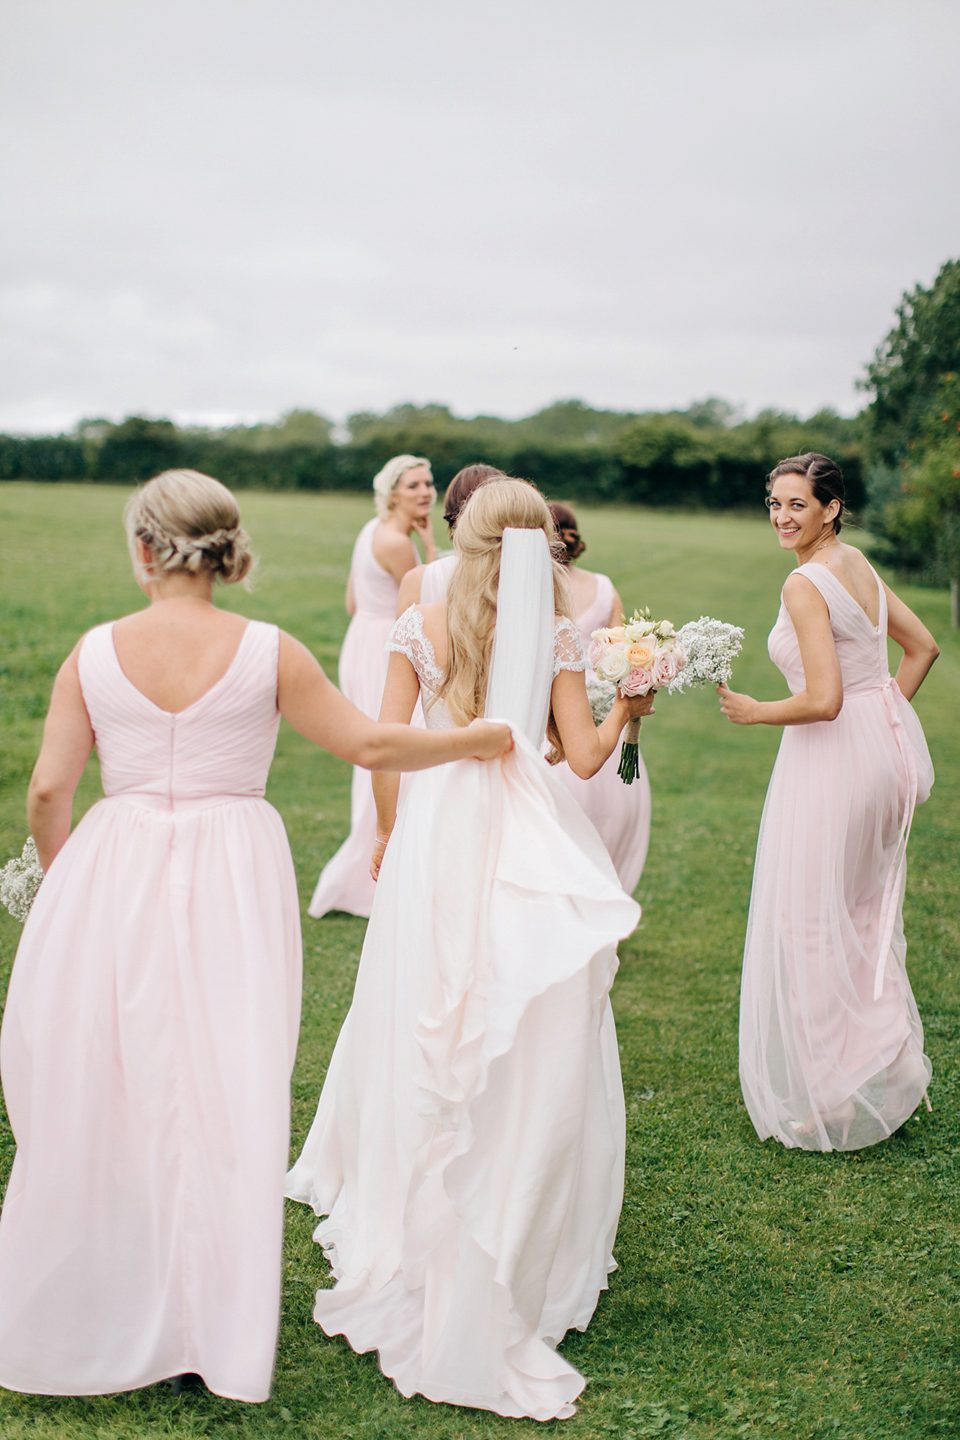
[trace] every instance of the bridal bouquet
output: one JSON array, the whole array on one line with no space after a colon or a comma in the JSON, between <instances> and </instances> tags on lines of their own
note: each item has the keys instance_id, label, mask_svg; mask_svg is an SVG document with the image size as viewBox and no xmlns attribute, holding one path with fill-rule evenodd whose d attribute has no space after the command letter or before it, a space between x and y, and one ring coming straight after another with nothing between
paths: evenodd
<instances>
[{"instance_id":1,"label":"bridal bouquet","mask_svg":"<svg viewBox=\"0 0 960 1440\"><path fill-rule=\"evenodd\" d=\"M11 859L0 870L0 901L16 919L25 922L43 877L43 871L40 865L35 843L32 837L28 837L20 857Z\"/></svg>"},{"instance_id":2,"label":"bridal bouquet","mask_svg":"<svg viewBox=\"0 0 960 1440\"><path fill-rule=\"evenodd\" d=\"M593 631L587 657L598 679L588 683L588 695L595 721L599 724L610 711L617 688L623 697L646 695L661 688L671 693L693 686L727 682L732 672L732 662L742 646L743 629L705 617L685 625L677 632L670 620L652 621L649 609L635 613L621 625ZM639 775L639 719L627 723L618 773L627 785Z\"/></svg>"}]
</instances>

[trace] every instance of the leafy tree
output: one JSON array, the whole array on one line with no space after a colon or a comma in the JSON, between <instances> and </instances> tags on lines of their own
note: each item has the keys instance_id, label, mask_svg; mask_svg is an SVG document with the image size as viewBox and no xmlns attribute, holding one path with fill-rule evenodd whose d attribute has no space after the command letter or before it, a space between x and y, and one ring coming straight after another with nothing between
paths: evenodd
<instances>
[{"instance_id":1,"label":"leafy tree","mask_svg":"<svg viewBox=\"0 0 960 1440\"><path fill-rule=\"evenodd\" d=\"M888 464L905 460L916 445L928 441L930 426L944 409L942 389L960 370L960 259L944 263L930 290L918 284L912 292L905 293L896 312L898 322L878 347L872 362L868 366L863 388L874 395L866 416L872 458Z\"/></svg>"}]
</instances>

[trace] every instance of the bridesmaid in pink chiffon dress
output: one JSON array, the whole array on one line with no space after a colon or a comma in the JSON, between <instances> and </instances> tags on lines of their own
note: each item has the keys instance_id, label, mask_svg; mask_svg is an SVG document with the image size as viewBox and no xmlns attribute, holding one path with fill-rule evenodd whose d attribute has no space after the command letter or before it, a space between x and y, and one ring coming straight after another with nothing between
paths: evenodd
<instances>
[{"instance_id":1,"label":"bridesmaid in pink chiffon dress","mask_svg":"<svg viewBox=\"0 0 960 1440\"><path fill-rule=\"evenodd\" d=\"M362 712L375 720L379 712L388 666L387 641L396 615L399 584L404 575L419 563L410 535L415 531L422 539L430 561L436 554L428 515L436 497L429 462L413 455L394 456L373 481L378 514L363 527L354 545L347 588L347 609L351 616L339 659L339 683L342 693ZM351 778L351 823L348 837L322 870L307 911L315 919L335 909L368 918L375 889L369 873L369 857L376 834L376 817L369 773L356 767Z\"/></svg>"},{"instance_id":2,"label":"bridesmaid in pink chiffon dress","mask_svg":"<svg viewBox=\"0 0 960 1440\"><path fill-rule=\"evenodd\" d=\"M640 880L649 844L652 805L649 780L642 756L638 756L639 774L631 786L625 786L618 773L620 752L614 752L597 774L588 780L578 777L564 761L555 768L558 777L592 822L608 850L622 886L631 895ZM575 620L585 651L589 653L592 632L601 627L621 623L622 603L610 579L604 575L572 567L572 563L586 548L580 535L575 514L568 505L552 501L550 507L563 549L560 558L567 568L575 611ZM590 598L582 609L584 593Z\"/></svg>"},{"instance_id":3,"label":"bridesmaid in pink chiffon dress","mask_svg":"<svg viewBox=\"0 0 960 1440\"><path fill-rule=\"evenodd\" d=\"M781 547L795 551L800 565L784 586L782 607L769 640L769 652L793 692L789 701L761 703L720 686L722 711L736 723L780 723L786 727L761 820L744 958L740 1023L740 1072L745 1104L759 1136L810 1150L859 1149L885 1139L911 1115L925 1094L932 1068L923 1051L923 1030L906 970L902 915L907 843L914 807L928 798L934 775L919 720L908 702L939 652L929 632L881 580L860 552L837 541L844 492L838 468L824 456L811 454L782 461L771 474L769 506ZM888 633L905 651L896 679L890 677L887 662Z\"/></svg>"},{"instance_id":4,"label":"bridesmaid in pink chiffon dress","mask_svg":"<svg viewBox=\"0 0 960 1440\"><path fill-rule=\"evenodd\" d=\"M45 876L25 926L8 991L0 1048L4 1094L18 1148L0 1219L0 1386L29 1393L82 1395L117 1392L192 1373L219 1395L251 1403L268 1398L279 1321L284 1182L289 1140L289 1079L297 1044L301 977L300 905L283 821L263 797L281 713L302 733L356 763L415 766L453 759L425 731L375 725L343 700L306 649L273 626L219 611L211 604L213 580L241 580L252 562L233 495L212 478L181 470L158 477L132 499L127 523L149 609L87 633L59 673L27 807ZM71 798L95 742L105 795L69 834ZM510 741L505 727L488 727L493 754Z\"/></svg>"}]
</instances>

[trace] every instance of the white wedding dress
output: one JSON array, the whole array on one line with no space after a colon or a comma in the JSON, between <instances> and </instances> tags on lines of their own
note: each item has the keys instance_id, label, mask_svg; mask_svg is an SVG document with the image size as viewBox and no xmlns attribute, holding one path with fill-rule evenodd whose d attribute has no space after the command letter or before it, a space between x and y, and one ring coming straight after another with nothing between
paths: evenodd
<instances>
[{"instance_id":1,"label":"white wedding dress","mask_svg":"<svg viewBox=\"0 0 960 1440\"><path fill-rule=\"evenodd\" d=\"M500 762L460 761L413 775L383 862L351 1007L336 1045L310 1134L288 1180L287 1194L328 1217L314 1233L329 1255L337 1284L317 1292L315 1318L328 1334L344 1334L356 1351L378 1350L381 1367L403 1393L538 1420L569 1416L585 1381L554 1349L569 1328L585 1329L607 1280L622 1197L625 1127L618 1050L609 993L617 965L616 944L636 926L640 908L623 892L597 833L539 754L553 673L585 667L579 634L567 619L555 623L544 532L505 532L498 623L486 710L513 723L516 748ZM440 678L420 609L413 607L397 622L389 645L409 657L419 678L428 728L450 724L442 703L429 704ZM538 593L508 583L520 570Z\"/></svg>"}]
</instances>

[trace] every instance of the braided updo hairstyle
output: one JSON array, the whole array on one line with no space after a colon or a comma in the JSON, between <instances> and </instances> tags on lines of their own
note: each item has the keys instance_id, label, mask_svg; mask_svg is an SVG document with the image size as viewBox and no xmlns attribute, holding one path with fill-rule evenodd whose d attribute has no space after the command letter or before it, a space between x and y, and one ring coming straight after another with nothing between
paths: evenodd
<instances>
[{"instance_id":1,"label":"braided updo hairstyle","mask_svg":"<svg viewBox=\"0 0 960 1440\"><path fill-rule=\"evenodd\" d=\"M238 504L232 492L218 480L192 469L167 470L146 483L131 498L124 511L124 523L135 570L141 572L135 542L140 539L152 554L151 572L165 576L182 570L196 576L208 571L214 579L228 584L246 580L255 563L246 532L241 528Z\"/></svg>"}]
</instances>

